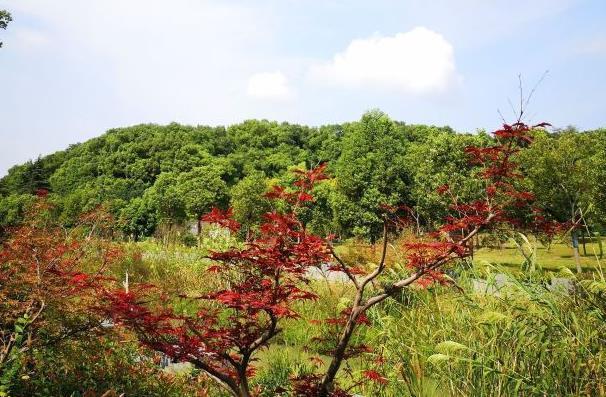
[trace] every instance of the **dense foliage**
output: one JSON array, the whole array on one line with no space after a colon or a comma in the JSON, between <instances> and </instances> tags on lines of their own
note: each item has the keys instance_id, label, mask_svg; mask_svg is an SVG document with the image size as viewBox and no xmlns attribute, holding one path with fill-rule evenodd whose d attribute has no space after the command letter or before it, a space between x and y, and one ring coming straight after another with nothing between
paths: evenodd
<instances>
[{"instance_id":1,"label":"dense foliage","mask_svg":"<svg viewBox=\"0 0 606 397\"><path fill-rule=\"evenodd\" d=\"M0 181L0 227L17 224L32 195L39 188L50 189L49 197L57 205L63 224L72 225L79 214L104 202L121 222L124 234L136 239L153 234L156 230L195 221L210 208L209 203L236 204L238 217L250 228L259 219L243 219L246 205L258 206L243 201L244 180L265 178L267 186L288 177L288 168L295 166L313 167L323 162L329 162L331 174L339 175L337 184L325 190L323 212L310 215L311 220L321 218L330 221L326 232L335 232L345 237L354 234L366 237L377 237L376 209L379 201L409 192L415 166L403 167L408 148L428 145L433 137L440 136L446 141L457 141L463 137L469 142L481 139L471 135L458 135L448 128L416 126L393 122L376 110L367 114L358 122L314 128L291 124L252 120L225 128L195 127L172 124L166 126L142 125L108 131L105 135L13 168ZM383 153L369 152L360 157L356 151L364 151L380 135L390 151ZM374 177L363 174L359 168L370 164L376 168ZM382 181L378 176L383 171L391 173L388 181ZM354 169L348 161L354 156L359 167ZM363 196L364 206L353 203ZM365 138L368 146L361 146L361 138ZM435 220L427 218L423 222Z\"/></svg>"},{"instance_id":2,"label":"dense foliage","mask_svg":"<svg viewBox=\"0 0 606 397\"><path fill-rule=\"evenodd\" d=\"M12 20L12 16L11 16L10 12L9 12L5 10L0 10L0 29L6 29L8 25ZM0 48L1 48L3 44L1 41L0 44Z\"/></svg>"},{"instance_id":3,"label":"dense foliage","mask_svg":"<svg viewBox=\"0 0 606 397\"><path fill-rule=\"evenodd\" d=\"M435 189L446 182L470 200L474 187L469 185L472 170L462 149L468 145L487 146L493 140L487 133L459 134L447 127L433 127L395 122L379 111L370 111L356 122L318 127L252 120L228 127L141 125L111 130L99 137L13 168L0 181L0 228L18 223L37 189L49 189L49 199L56 204L62 221L67 226L74 224L79 214L104 203L119 221L124 235L134 239L175 230L175 226L185 226L195 232L195 221L214 204L234 206L239 220L249 229L260 223L250 212L261 207L262 185L267 187L290 178L288 170L295 166L310 168L328 161L329 172L335 179L317 187L316 196L321 203L305 216L310 227L320 234L334 233L341 237L357 236L372 239L380 238L379 204L403 202L413 209L420 229L439 224L444 216L443 203ZM606 156L605 130L581 132L570 129L554 133L541 133L533 147L521 161L529 173L529 182L541 204L560 220L570 219L571 206L579 207L594 226L602 226L606 210L602 199Z\"/></svg>"}]
</instances>

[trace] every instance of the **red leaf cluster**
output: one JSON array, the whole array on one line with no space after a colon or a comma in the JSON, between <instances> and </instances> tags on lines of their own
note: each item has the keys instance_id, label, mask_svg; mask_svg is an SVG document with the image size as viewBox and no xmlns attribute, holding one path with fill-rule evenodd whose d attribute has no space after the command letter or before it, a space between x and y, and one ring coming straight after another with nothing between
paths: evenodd
<instances>
[{"instance_id":1,"label":"red leaf cluster","mask_svg":"<svg viewBox=\"0 0 606 397\"><path fill-rule=\"evenodd\" d=\"M0 315L2 326L0 334L0 363L15 345L15 322L26 315L29 320L27 327L28 335L25 342L28 346L18 348L28 348L37 343L39 338L47 338L44 343L61 340L70 336L75 329L79 332L95 327L101 320L90 308L96 304L105 284L110 279L105 274L107 267L122 258L123 254L121 249L107 241L80 237L77 228L68 232L52 220L52 207L42 195L27 212L23 223L17 227L7 230L6 239L0 247Z\"/></svg>"},{"instance_id":2,"label":"red leaf cluster","mask_svg":"<svg viewBox=\"0 0 606 397\"><path fill-rule=\"evenodd\" d=\"M290 191L282 186L273 186L271 191L266 194L266 197L273 200L278 199L283 200L294 206L299 206L307 202L313 202L314 198L311 193L315 185L319 182L328 178L325 172L327 164L323 163L318 166L309 170L295 170L294 172L297 178L293 184L297 190Z\"/></svg>"},{"instance_id":3,"label":"red leaf cluster","mask_svg":"<svg viewBox=\"0 0 606 397\"><path fill-rule=\"evenodd\" d=\"M365 370L361 372L363 376L374 382L382 384L387 384L388 382L387 378L386 378L378 372L374 370Z\"/></svg>"},{"instance_id":4,"label":"red leaf cluster","mask_svg":"<svg viewBox=\"0 0 606 397\"><path fill-rule=\"evenodd\" d=\"M201 220L210 223L216 224L220 226L228 229L233 232L237 232L240 228L241 225L235 220L233 218L233 211L230 207L227 211L223 211L215 206L211 211L211 212L201 217Z\"/></svg>"},{"instance_id":5,"label":"red leaf cluster","mask_svg":"<svg viewBox=\"0 0 606 397\"><path fill-rule=\"evenodd\" d=\"M273 211L266 214L257 236L240 248L232 248L222 252L211 252L208 257L215 263L206 270L221 278L228 287L211 292L196 298L195 302L202 308L195 317L179 315L167 307L167 303L154 298L155 290L148 287L133 288L129 293L119 290L107 292L105 312L118 322L135 331L144 344L177 360L189 361L236 392L254 368L250 365L254 351L267 345L280 330L278 324L282 319L298 317L292 306L296 301L316 299L316 294L303 288L308 282L306 276L309 268L319 266L330 261L330 250L326 240L307 232L295 213L298 205L314 200L311 191L316 183L326 178L323 165L310 171L299 171L294 193L276 185L266 196L274 200L284 200L291 205L288 212ZM233 218L232 210L223 211L216 208L201 219L237 231L240 226Z\"/></svg>"},{"instance_id":6,"label":"red leaf cluster","mask_svg":"<svg viewBox=\"0 0 606 397\"><path fill-rule=\"evenodd\" d=\"M519 122L511 125L506 124L494 133L496 144L486 147L469 147L465 149L472 164L478 165L481 169L478 175L485 183L484 197L470 202L461 202L448 185L442 185L437 190L439 194L449 193L453 201L450 207L450 215L446 217L444 224L433 233L428 234L434 241L415 241L404 244L408 266L420 274L416 282L425 287L435 282L446 282L438 269L450 261L467 257L472 253L465 236L473 235L479 231L497 227L502 223L507 223L516 227L525 227L531 230L549 235L561 230L561 225L553 221L549 221L541 214L530 215L527 210L531 209L534 198L533 194L520 188L519 179L523 178L519 171L515 158L517 153L532 142L532 129L547 127L547 122L531 126Z\"/></svg>"}]
</instances>

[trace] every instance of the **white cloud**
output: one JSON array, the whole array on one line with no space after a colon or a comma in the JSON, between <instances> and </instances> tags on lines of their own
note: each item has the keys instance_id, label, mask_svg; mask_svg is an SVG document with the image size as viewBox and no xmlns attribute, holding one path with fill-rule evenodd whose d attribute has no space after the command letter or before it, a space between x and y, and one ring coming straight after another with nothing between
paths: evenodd
<instances>
[{"instance_id":1,"label":"white cloud","mask_svg":"<svg viewBox=\"0 0 606 397\"><path fill-rule=\"evenodd\" d=\"M287 79L282 72L277 71L275 72L270 72L256 73L249 78L247 90L247 94L252 97L262 99L283 100L292 99L294 95L291 89L289 88Z\"/></svg>"},{"instance_id":2,"label":"white cloud","mask_svg":"<svg viewBox=\"0 0 606 397\"><path fill-rule=\"evenodd\" d=\"M408 93L437 93L445 91L461 80L456 71L453 46L442 35L423 27L417 27L410 31L386 37L378 36L353 40L344 51L335 55L332 61L316 65L311 69L311 77L321 81L349 87L369 87L387 89Z\"/></svg>"},{"instance_id":3,"label":"white cloud","mask_svg":"<svg viewBox=\"0 0 606 397\"><path fill-rule=\"evenodd\" d=\"M163 0L61 0L61 6L37 0L20 0L11 9L15 22L11 28L15 29L20 21L31 21L34 28L41 29L48 38L48 43L36 49L54 51L53 62L67 64L77 70L70 75L62 76L62 83L72 95L86 95L81 88L83 81L90 81L91 74L97 82L90 85L101 84L108 97L102 99L119 109L104 117L108 126L143 122L225 123L251 114L241 115L244 111L254 112L244 88L253 70L263 70L267 63L275 63L270 55L274 39L274 16L261 8L239 2L228 2L220 0L173 0L169 4ZM51 58L47 56L42 60L49 63ZM95 94L95 100L101 100L100 94ZM17 42L10 49L18 49Z\"/></svg>"}]
</instances>

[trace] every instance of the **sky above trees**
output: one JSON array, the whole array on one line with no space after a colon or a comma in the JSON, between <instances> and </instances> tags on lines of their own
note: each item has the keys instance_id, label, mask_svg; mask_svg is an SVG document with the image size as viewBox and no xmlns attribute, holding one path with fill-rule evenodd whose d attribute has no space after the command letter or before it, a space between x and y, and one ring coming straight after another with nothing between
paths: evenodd
<instances>
[{"instance_id":1,"label":"sky above trees","mask_svg":"<svg viewBox=\"0 0 606 397\"><path fill-rule=\"evenodd\" d=\"M508 118L512 113L508 98L516 104L518 95L518 74L522 74L527 93L548 69L529 107L529 122L548 121L560 128L570 124L586 130L606 125L605 103L601 96L606 88L606 5L602 0L464 1L388 1L315 1L293 0L229 1L60 0L52 2L30 0L0 1L0 8L13 12L13 22L0 35L4 46L0 51L0 176L12 165L100 134L109 128L144 122L206 124L231 124L250 118L265 118L317 125L358 119L366 109L379 107L396 120L449 126L462 131L498 128L498 108Z\"/></svg>"}]
</instances>

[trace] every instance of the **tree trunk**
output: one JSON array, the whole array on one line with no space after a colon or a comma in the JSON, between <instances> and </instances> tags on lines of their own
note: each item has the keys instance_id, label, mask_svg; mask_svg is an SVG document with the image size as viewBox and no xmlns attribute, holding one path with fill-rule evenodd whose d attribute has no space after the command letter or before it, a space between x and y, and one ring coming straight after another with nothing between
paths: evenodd
<instances>
[{"instance_id":1,"label":"tree trunk","mask_svg":"<svg viewBox=\"0 0 606 397\"><path fill-rule=\"evenodd\" d=\"M249 397L251 396L249 390L248 384L246 378L244 378L241 382L239 388L239 397Z\"/></svg>"},{"instance_id":2,"label":"tree trunk","mask_svg":"<svg viewBox=\"0 0 606 397\"><path fill-rule=\"evenodd\" d=\"M238 376L238 389L237 393L238 397L249 397L251 396L249 388L247 375L245 370L248 368L248 364L250 356L244 355L241 365L237 368Z\"/></svg>"},{"instance_id":3,"label":"tree trunk","mask_svg":"<svg viewBox=\"0 0 606 397\"><path fill-rule=\"evenodd\" d=\"M575 262L577 273L581 273L580 259L578 243L578 234L576 228L577 227L576 222L577 209L576 208L576 203L573 201L571 204L571 210L572 228L571 233L573 250Z\"/></svg>"},{"instance_id":4,"label":"tree trunk","mask_svg":"<svg viewBox=\"0 0 606 397\"><path fill-rule=\"evenodd\" d=\"M581 233L581 242L583 246L583 250L584 254L582 255L587 256L586 245L586 238L585 233L583 230Z\"/></svg>"},{"instance_id":5,"label":"tree trunk","mask_svg":"<svg viewBox=\"0 0 606 397\"><path fill-rule=\"evenodd\" d=\"M475 248L474 244L473 239L469 245L472 262L474 259Z\"/></svg>"},{"instance_id":6,"label":"tree trunk","mask_svg":"<svg viewBox=\"0 0 606 397\"><path fill-rule=\"evenodd\" d=\"M581 273L582 271L580 263L580 259L578 243L578 235L575 229L572 232L572 242L575 261L575 262L577 273Z\"/></svg>"},{"instance_id":7,"label":"tree trunk","mask_svg":"<svg viewBox=\"0 0 606 397\"><path fill-rule=\"evenodd\" d=\"M168 231L164 232L164 236L163 241L164 241L164 245L168 245L169 241L170 241L170 237L172 229L172 222L171 220L168 224Z\"/></svg>"},{"instance_id":8,"label":"tree trunk","mask_svg":"<svg viewBox=\"0 0 606 397\"><path fill-rule=\"evenodd\" d=\"M319 392L319 397L328 397L333 388L335 378L338 371L339 370L344 358L345 351L354 332L357 318L360 312L354 310L347 323L339 341L331 362L322 380Z\"/></svg>"},{"instance_id":9,"label":"tree trunk","mask_svg":"<svg viewBox=\"0 0 606 397\"><path fill-rule=\"evenodd\" d=\"M416 210L415 208L415 215L413 215L415 219L416 225L416 235L419 236L421 235L420 219L420 215L417 208Z\"/></svg>"}]
</instances>

